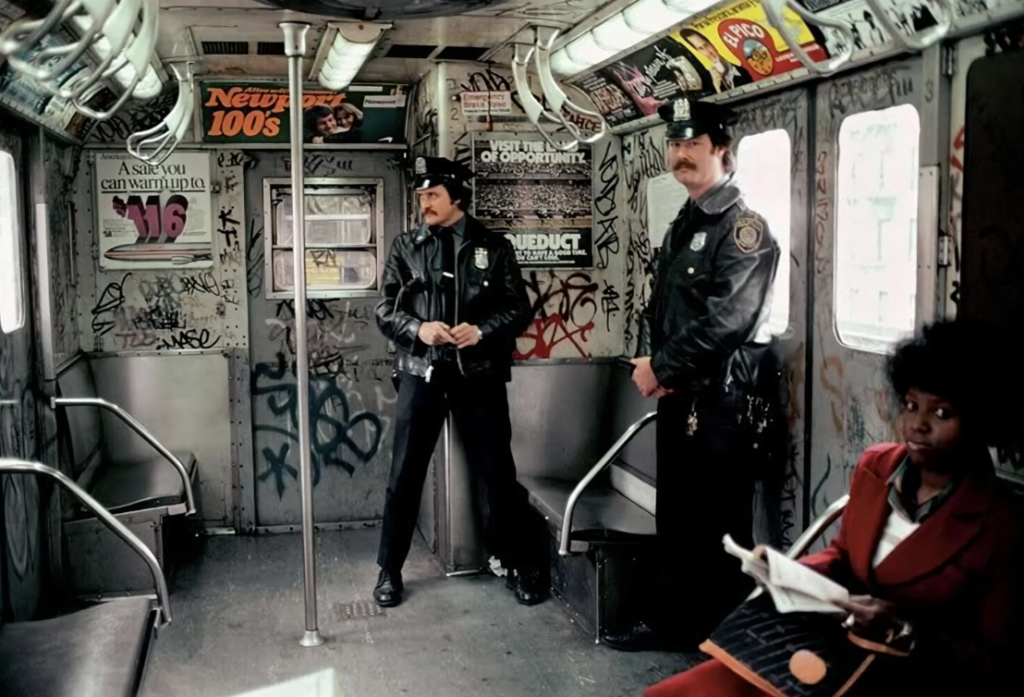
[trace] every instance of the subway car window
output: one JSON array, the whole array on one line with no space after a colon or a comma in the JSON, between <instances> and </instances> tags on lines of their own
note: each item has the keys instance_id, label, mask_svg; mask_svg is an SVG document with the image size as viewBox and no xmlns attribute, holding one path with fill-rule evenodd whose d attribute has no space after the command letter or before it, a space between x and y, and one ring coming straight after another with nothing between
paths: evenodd
<instances>
[{"instance_id":1,"label":"subway car window","mask_svg":"<svg viewBox=\"0 0 1024 697\"><path fill-rule=\"evenodd\" d=\"M789 326L790 289L791 205L791 143L787 130L777 129L745 137L738 143L737 158L737 177L747 205L764 216L780 250L780 259L775 280L769 326L774 335L784 334Z\"/></svg>"},{"instance_id":2,"label":"subway car window","mask_svg":"<svg viewBox=\"0 0 1024 697\"><path fill-rule=\"evenodd\" d=\"M377 222L380 214L378 185L355 187L308 188L305 197L306 262L307 286L311 297L327 298L376 293L379 289L379 269L383 249L382 238ZM272 185L268 187L274 232L267 240L272 261L272 283L268 285L268 297L289 297L294 288L292 200L289 186Z\"/></svg>"},{"instance_id":3,"label":"subway car window","mask_svg":"<svg viewBox=\"0 0 1024 697\"><path fill-rule=\"evenodd\" d=\"M9 152L0 151L0 330L9 334L21 329L24 324L24 300L20 238L22 233L19 215L19 187L14 158Z\"/></svg>"},{"instance_id":4,"label":"subway car window","mask_svg":"<svg viewBox=\"0 0 1024 697\"><path fill-rule=\"evenodd\" d=\"M841 343L855 349L882 353L914 329L916 296L918 177L920 119L915 106L904 105L886 109L851 115L840 126L836 201L835 282L834 298L837 334Z\"/></svg>"}]
</instances>

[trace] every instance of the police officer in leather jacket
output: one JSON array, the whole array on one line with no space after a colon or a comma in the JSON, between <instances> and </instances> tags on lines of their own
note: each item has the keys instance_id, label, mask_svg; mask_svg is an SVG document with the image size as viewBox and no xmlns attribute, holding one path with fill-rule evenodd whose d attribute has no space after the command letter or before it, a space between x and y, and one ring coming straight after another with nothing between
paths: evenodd
<instances>
[{"instance_id":1,"label":"police officer in leather jacket","mask_svg":"<svg viewBox=\"0 0 1024 697\"><path fill-rule=\"evenodd\" d=\"M767 326L780 251L763 217L747 207L733 177L732 139L725 130L736 118L726 107L679 98L658 110L667 125L668 166L690 195L666 235L657 265L652 295L641 332L640 358L634 359L634 381L644 396L658 398L656 516L659 566L645 622L605 637L606 644L622 649L672 648L691 651L750 589L735 560L724 552L722 540L725 533L747 548L752 546L753 467L758 423L763 426L766 406L757 391L758 371L772 338Z\"/></svg>"},{"instance_id":2,"label":"police officer in leather jacket","mask_svg":"<svg viewBox=\"0 0 1024 697\"><path fill-rule=\"evenodd\" d=\"M491 231L465 212L471 199L467 183L474 175L466 168L445 158L417 158L415 185L425 223L394 240L384 271L383 298L375 312L380 331L396 346L395 372L398 394L391 476L386 498L378 561L381 570L373 598L383 608L400 604L403 590L401 571L411 545L427 469L445 419L449 411L461 435L469 464L487 490L490 547L509 571L506 581L521 604L533 604L541 600L539 571L524 546L522 528L528 519L526 491L516 482L506 384L511 378L512 354L517 340L532 320L532 309L512 246L503 235Z\"/></svg>"}]
</instances>

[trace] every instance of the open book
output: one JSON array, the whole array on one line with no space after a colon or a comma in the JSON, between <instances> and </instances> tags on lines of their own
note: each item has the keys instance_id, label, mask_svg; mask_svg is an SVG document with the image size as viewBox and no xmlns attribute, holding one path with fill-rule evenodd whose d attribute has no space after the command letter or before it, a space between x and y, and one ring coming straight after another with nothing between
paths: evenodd
<instances>
[{"instance_id":1,"label":"open book","mask_svg":"<svg viewBox=\"0 0 1024 697\"><path fill-rule=\"evenodd\" d=\"M779 613L801 612L844 613L843 609L836 605L835 601L849 602L849 592L842 586L802 564L769 547L757 545L752 552L741 547L727 534L723 539L725 550L730 554L740 559L742 570L757 580L758 585L769 592Z\"/></svg>"}]
</instances>

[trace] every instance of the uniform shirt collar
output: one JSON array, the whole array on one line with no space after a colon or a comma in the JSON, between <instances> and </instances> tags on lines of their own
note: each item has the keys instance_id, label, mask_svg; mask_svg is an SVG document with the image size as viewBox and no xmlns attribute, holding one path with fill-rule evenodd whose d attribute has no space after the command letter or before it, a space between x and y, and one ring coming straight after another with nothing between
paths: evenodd
<instances>
[{"instance_id":1,"label":"uniform shirt collar","mask_svg":"<svg viewBox=\"0 0 1024 697\"><path fill-rule=\"evenodd\" d=\"M741 197L741 192L735 181L735 176L727 173L721 180L702 195L693 203L705 213L714 215L722 213L736 203Z\"/></svg>"},{"instance_id":2,"label":"uniform shirt collar","mask_svg":"<svg viewBox=\"0 0 1024 697\"><path fill-rule=\"evenodd\" d=\"M888 500L891 507L904 518L911 522L921 523L930 516L952 496L958 481L952 477L947 483L937 494L926 501L918 505L916 501L917 492L920 485L920 473L914 468L909 466L908 459L904 458L888 480L889 490Z\"/></svg>"},{"instance_id":3,"label":"uniform shirt collar","mask_svg":"<svg viewBox=\"0 0 1024 697\"><path fill-rule=\"evenodd\" d=\"M460 237L464 236L466 224L466 214L464 213L451 227L455 235Z\"/></svg>"}]
</instances>

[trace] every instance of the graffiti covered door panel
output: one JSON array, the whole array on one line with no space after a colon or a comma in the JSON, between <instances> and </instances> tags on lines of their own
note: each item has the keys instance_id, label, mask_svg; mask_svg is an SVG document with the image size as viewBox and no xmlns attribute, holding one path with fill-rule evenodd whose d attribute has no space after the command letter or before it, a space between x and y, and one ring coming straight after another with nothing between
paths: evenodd
<instances>
[{"instance_id":1,"label":"graffiti covered door panel","mask_svg":"<svg viewBox=\"0 0 1024 697\"><path fill-rule=\"evenodd\" d=\"M307 333L310 374L310 442L313 474L315 518L319 524L346 523L381 518L390 465L392 409L396 399L388 344L377 328L373 313L380 297L366 294L360 297L329 298L320 296L307 302ZM264 213L264 179L289 178L291 162L283 152L257 153L246 175L247 234L252 416L257 528L297 525L301 519L297 422L297 385L295 373L294 303L279 289L290 284L290 256L285 263L266 261L280 256L291 235L290 227L277 230ZM306 154L306 177L378 178L383 180L384 213L382 226L375 225L371 235L384 234L383 253L402 229L401 177L392 152L321 152ZM343 281L374 265L345 266L347 237L329 250L324 244L334 232L331 214L307 217L307 243L324 246L324 255L308 254L310 280L331 272ZM360 236L359 256L378 253ZM340 233L352 233L351 224ZM331 259L340 259L332 270ZM349 211L347 219L360 216Z\"/></svg>"},{"instance_id":2,"label":"graffiti covered door panel","mask_svg":"<svg viewBox=\"0 0 1024 697\"><path fill-rule=\"evenodd\" d=\"M972 63L967 78L967 106L964 139L965 144L961 287L958 315L988 321L1014 332L1024 313L1024 276L1020 272L1020 262L1024 254L1024 199L1020 195L1019 165L1024 159L1024 142L1018 132L1024 120L1024 51L987 56ZM1008 464L1001 464L1001 470L1023 482L1024 478Z\"/></svg>"},{"instance_id":3,"label":"graffiti covered door panel","mask_svg":"<svg viewBox=\"0 0 1024 697\"><path fill-rule=\"evenodd\" d=\"M780 259L774 288L770 324L773 335L773 350L781 372L784 415L789 436L784 457L770 467L761 486L756 504L758 538L781 548L788 547L805 525L798 493L804 475L806 403L805 399L807 276L808 127L809 99L806 90L794 90L737 109L741 121L734 127L737 177L747 205L764 216L780 248Z\"/></svg>"},{"instance_id":4,"label":"graffiti covered door panel","mask_svg":"<svg viewBox=\"0 0 1024 697\"><path fill-rule=\"evenodd\" d=\"M811 383L811 452L808 477L804 488L810 521L847 490L850 475L861 453L870 444L894 440L895 406L885 376L885 356L892 344L914 330L916 324L927 315L928 299L918 292L919 200L924 166L938 162L922 162L922 137L926 124L926 103L934 98L934 83L925 88L923 61L915 58L836 79L818 86L814 147L814 191L812 216L813 322L809 338L813 343L813 362L807 378Z\"/></svg>"}]
</instances>

